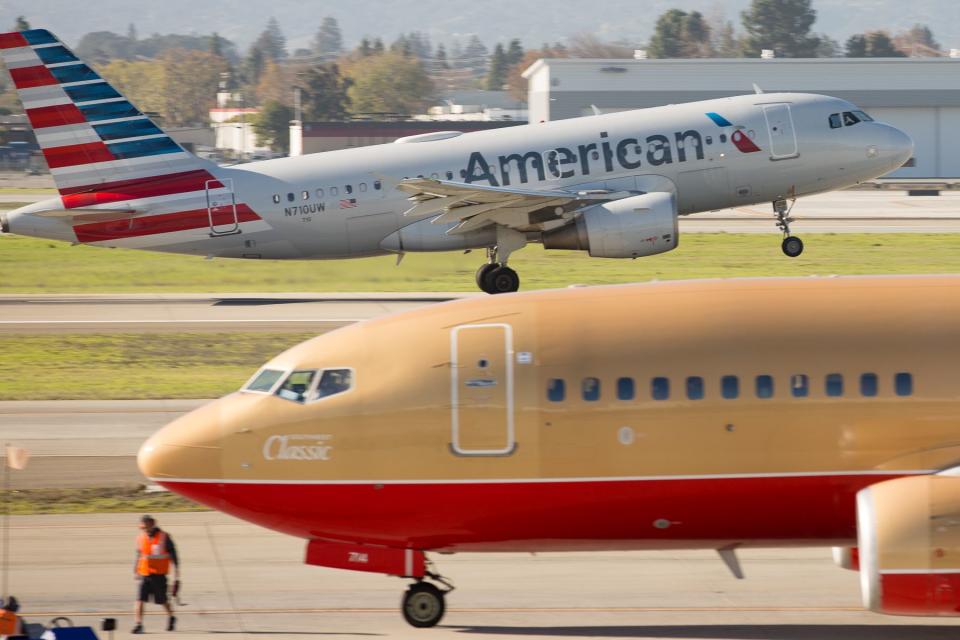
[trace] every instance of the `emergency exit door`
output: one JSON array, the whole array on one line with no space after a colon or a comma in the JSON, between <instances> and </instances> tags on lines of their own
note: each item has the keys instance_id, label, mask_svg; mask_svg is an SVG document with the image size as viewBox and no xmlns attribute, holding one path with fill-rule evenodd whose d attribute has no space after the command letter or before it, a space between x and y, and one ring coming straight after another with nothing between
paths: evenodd
<instances>
[{"instance_id":1,"label":"emergency exit door","mask_svg":"<svg viewBox=\"0 0 960 640\"><path fill-rule=\"evenodd\" d=\"M458 455L474 455L499 456L512 454L515 446L513 343L512 328L508 323L463 325L451 329L451 450Z\"/></svg>"},{"instance_id":2,"label":"emergency exit door","mask_svg":"<svg viewBox=\"0 0 960 640\"><path fill-rule=\"evenodd\" d=\"M791 111L788 104L763 105L763 110L769 134L771 160L777 160L790 158L798 156L798 144Z\"/></svg>"},{"instance_id":3,"label":"emergency exit door","mask_svg":"<svg viewBox=\"0 0 960 640\"><path fill-rule=\"evenodd\" d=\"M210 231L211 236L235 234L240 232L238 221L236 203L232 179L224 179L220 180L210 180L205 183Z\"/></svg>"}]
</instances>

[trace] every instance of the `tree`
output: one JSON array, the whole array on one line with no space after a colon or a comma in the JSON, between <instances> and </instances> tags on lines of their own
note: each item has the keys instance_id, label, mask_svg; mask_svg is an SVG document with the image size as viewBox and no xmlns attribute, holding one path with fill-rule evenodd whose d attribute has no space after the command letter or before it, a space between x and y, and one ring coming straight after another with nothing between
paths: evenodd
<instances>
[{"instance_id":1,"label":"tree","mask_svg":"<svg viewBox=\"0 0 960 640\"><path fill-rule=\"evenodd\" d=\"M293 118L293 111L291 107L274 101L268 101L262 107L259 114L253 119L252 124L259 145L266 145L275 151L280 151L285 153L289 151L289 140L290 122Z\"/></svg>"},{"instance_id":2,"label":"tree","mask_svg":"<svg viewBox=\"0 0 960 640\"><path fill-rule=\"evenodd\" d=\"M470 69L476 77L483 75L487 69L488 57L489 52L487 48L477 36L473 35L468 42L467 46L463 49L460 67Z\"/></svg>"},{"instance_id":3,"label":"tree","mask_svg":"<svg viewBox=\"0 0 960 640\"><path fill-rule=\"evenodd\" d=\"M138 35L136 27L132 22L128 26L127 34L126 38L132 42L136 42L138 39Z\"/></svg>"},{"instance_id":4,"label":"tree","mask_svg":"<svg viewBox=\"0 0 960 640\"><path fill-rule=\"evenodd\" d=\"M515 38L510 41L506 51L506 59L509 66L517 65L524 57L524 50L521 41Z\"/></svg>"},{"instance_id":5,"label":"tree","mask_svg":"<svg viewBox=\"0 0 960 640\"><path fill-rule=\"evenodd\" d=\"M445 70L450 68L447 58L446 50L442 42L441 44L438 45L434 58L436 68Z\"/></svg>"},{"instance_id":6,"label":"tree","mask_svg":"<svg viewBox=\"0 0 960 640\"><path fill-rule=\"evenodd\" d=\"M143 112L164 115L166 107L166 99L164 89L166 83L164 65L158 61L131 61L116 59L107 64L99 69L101 75Z\"/></svg>"},{"instance_id":7,"label":"tree","mask_svg":"<svg viewBox=\"0 0 960 640\"><path fill-rule=\"evenodd\" d=\"M76 48L76 52L79 57L98 65L106 64L115 59L123 59L128 60L134 58L134 48L128 38L108 31L98 31L85 34L80 40Z\"/></svg>"},{"instance_id":8,"label":"tree","mask_svg":"<svg viewBox=\"0 0 960 640\"><path fill-rule=\"evenodd\" d=\"M276 102L287 105L292 105L292 79L288 70L273 60L268 59L256 87L256 96L261 104L268 102Z\"/></svg>"},{"instance_id":9,"label":"tree","mask_svg":"<svg viewBox=\"0 0 960 640\"><path fill-rule=\"evenodd\" d=\"M815 34L819 41L819 44L816 51L816 57L823 58L830 58L842 56L842 50L838 42L825 34Z\"/></svg>"},{"instance_id":10,"label":"tree","mask_svg":"<svg viewBox=\"0 0 960 640\"><path fill-rule=\"evenodd\" d=\"M312 50L315 55L326 58L333 58L341 54L343 50L343 43L341 30L336 19L328 16L323 19L319 28L314 37L312 45Z\"/></svg>"},{"instance_id":11,"label":"tree","mask_svg":"<svg viewBox=\"0 0 960 640\"><path fill-rule=\"evenodd\" d=\"M385 47L383 42L381 38L377 37L374 41L372 47L372 51L374 55L382 55L385 51Z\"/></svg>"},{"instance_id":12,"label":"tree","mask_svg":"<svg viewBox=\"0 0 960 640\"><path fill-rule=\"evenodd\" d=\"M362 59L352 66L349 72L349 76L353 83L348 92L352 102L352 112L357 113L394 113L409 114L421 112L429 103L432 97L433 85L419 61L396 52L392 52Z\"/></svg>"},{"instance_id":13,"label":"tree","mask_svg":"<svg viewBox=\"0 0 960 640\"><path fill-rule=\"evenodd\" d=\"M494 52L490 59L489 68L485 81L484 88L491 91L497 91L502 90L505 83L508 70L508 64L505 49L499 42L495 47Z\"/></svg>"},{"instance_id":14,"label":"tree","mask_svg":"<svg viewBox=\"0 0 960 640\"><path fill-rule=\"evenodd\" d=\"M744 55L751 57L758 57L763 49L773 49L778 57L799 58L816 56L819 39L809 34L816 17L816 12L811 6L811 0L752 0L750 8L741 14L742 23L746 33L743 44Z\"/></svg>"},{"instance_id":15,"label":"tree","mask_svg":"<svg viewBox=\"0 0 960 640\"><path fill-rule=\"evenodd\" d=\"M709 48L709 29L703 21L701 14L694 12L690 14L678 9L670 9L661 15L656 22L653 35L648 46L648 52L651 57L658 58L678 58L697 57L698 50L704 45Z\"/></svg>"},{"instance_id":16,"label":"tree","mask_svg":"<svg viewBox=\"0 0 960 640\"><path fill-rule=\"evenodd\" d=\"M570 38L568 47L569 57L576 58L633 58L633 48L626 45L604 41L589 33L580 33Z\"/></svg>"},{"instance_id":17,"label":"tree","mask_svg":"<svg viewBox=\"0 0 960 640\"><path fill-rule=\"evenodd\" d=\"M368 38L364 37L359 45L355 51L359 57L367 57L373 55L373 51L371 43Z\"/></svg>"},{"instance_id":18,"label":"tree","mask_svg":"<svg viewBox=\"0 0 960 640\"><path fill-rule=\"evenodd\" d=\"M712 29L713 38L712 41L712 46L715 56L723 58L732 58L742 56L742 46L735 33L733 23L729 21L725 21L720 24L718 28Z\"/></svg>"},{"instance_id":19,"label":"tree","mask_svg":"<svg viewBox=\"0 0 960 640\"><path fill-rule=\"evenodd\" d=\"M873 31L862 34L851 36L846 43L846 57L904 57L907 55L896 48L888 34L883 31Z\"/></svg>"},{"instance_id":20,"label":"tree","mask_svg":"<svg viewBox=\"0 0 960 640\"><path fill-rule=\"evenodd\" d=\"M215 55L220 57L224 57L224 53L223 38L220 37L218 33L215 32L211 34L210 39L209 52Z\"/></svg>"},{"instance_id":21,"label":"tree","mask_svg":"<svg viewBox=\"0 0 960 640\"><path fill-rule=\"evenodd\" d=\"M244 77L247 83L254 85L258 83L266 63L264 52L258 46L252 46L244 63L243 70Z\"/></svg>"},{"instance_id":22,"label":"tree","mask_svg":"<svg viewBox=\"0 0 960 640\"><path fill-rule=\"evenodd\" d=\"M16 18L14 29L14 31L26 31L32 29L30 24L22 14Z\"/></svg>"},{"instance_id":23,"label":"tree","mask_svg":"<svg viewBox=\"0 0 960 640\"><path fill-rule=\"evenodd\" d=\"M264 57L273 60L280 60L287 57L286 44L286 39L282 32L276 19L271 16L264 30L253 43L252 48L259 48Z\"/></svg>"},{"instance_id":24,"label":"tree","mask_svg":"<svg viewBox=\"0 0 960 640\"><path fill-rule=\"evenodd\" d=\"M337 64L329 63L314 66L298 74L297 85L301 90L301 102L303 113L303 119L311 121L336 121L345 120L348 115L348 108L351 102L348 92L352 81L342 75ZM372 56L361 60L372 60Z\"/></svg>"},{"instance_id":25,"label":"tree","mask_svg":"<svg viewBox=\"0 0 960 640\"><path fill-rule=\"evenodd\" d=\"M894 46L906 55L915 56L937 56L941 55L941 46L935 39L932 32L928 26L920 24L916 24L908 30L900 33L893 38Z\"/></svg>"},{"instance_id":26,"label":"tree","mask_svg":"<svg viewBox=\"0 0 960 640\"><path fill-rule=\"evenodd\" d=\"M166 51L161 59L164 70L164 89L166 96L166 106L164 111L167 123L176 126L200 124L209 122L209 109L214 106L221 74L227 70L226 60L205 51L173 50Z\"/></svg>"},{"instance_id":27,"label":"tree","mask_svg":"<svg viewBox=\"0 0 960 640\"><path fill-rule=\"evenodd\" d=\"M522 75L524 70L541 58L568 58L566 48L544 44L541 49L528 50L520 61L512 66L507 76L506 85L511 96L519 101L526 102L528 95L527 81Z\"/></svg>"}]
</instances>

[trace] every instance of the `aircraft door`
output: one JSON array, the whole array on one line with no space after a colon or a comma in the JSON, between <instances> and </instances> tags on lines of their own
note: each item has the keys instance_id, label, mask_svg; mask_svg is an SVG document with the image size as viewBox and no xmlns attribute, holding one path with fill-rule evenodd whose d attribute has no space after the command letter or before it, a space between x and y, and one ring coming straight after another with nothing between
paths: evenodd
<instances>
[{"instance_id":1,"label":"aircraft door","mask_svg":"<svg viewBox=\"0 0 960 640\"><path fill-rule=\"evenodd\" d=\"M210 236L216 236L234 234L240 232L237 214L236 202L232 179L222 179L220 180L210 180L205 183L210 231Z\"/></svg>"},{"instance_id":2,"label":"aircraft door","mask_svg":"<svg viewBox=\"0 0 960 640\"><path fill-rule=\"evenodd\" d=\"M454 454L468 456L509 456L515 450L515 432L513 334L512 325L501 323L463 325L451 329L451 449Z\"/></svg>"},{"instance_id":3,"label":"aircraft door","mask_svg":"<svg viewBox=\"0 0 960 640\"><path fill-rule=\"evenodd\" d=\"M788 104L763 105L763 110L770 140L770 154L772 160L792 158L798 156L798 144L791 111Z\"/></svg>"}]
</instances>

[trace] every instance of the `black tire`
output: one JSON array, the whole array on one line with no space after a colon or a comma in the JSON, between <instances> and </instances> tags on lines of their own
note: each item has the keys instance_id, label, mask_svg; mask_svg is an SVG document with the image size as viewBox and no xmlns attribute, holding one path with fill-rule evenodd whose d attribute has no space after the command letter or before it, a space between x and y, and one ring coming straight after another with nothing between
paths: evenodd
<instances>
[{"instance_id":1,"label":"black tire","mask_svg":"<svg viewBox=\"0 0 960 640\"><path fill-rule=\"evenodd\" d=\"M802 240L800 238L793 236L789 236L783 239L781 247L784 254L792 258L797 257L802 254L804 247Z\"/></svg>"},{"instance_id":2,"label":"black tire","mask_svg":"<svg viewBox=\"0 0 960 640\"><path fill-rule=\"evenodd\" d=\"M445 601L444 592L428 582L420 582L410 586L403 596L402 603L402 611L404 619L413 627L422 628L432 627L439 623L445 612Z\"/></svg>"},{"instance_id":3,"label":"black tire","mask_svg":"<svg viewBox=\"0 0 960 640\"><path fill-rule=\"evenodd\" d=\"M476 283L478 287L485 292L490 293L490 292L486 290L484 282L485 276L491 271L499 267L499 265L495 263L486 263L479 267L476 273Z\"/></svg>"},{"instance_id":4,"label":"black tire","mask_svg":"<svg viewBox=\"0 0 960 640\"><path fill-rule=\"evenodd\" d=\"M487 293L494 294L508 293L518 291L520 284L519 276L515 271L505 265L490 271L484 277L484 289Z\"/></svg>"}]
</instances>

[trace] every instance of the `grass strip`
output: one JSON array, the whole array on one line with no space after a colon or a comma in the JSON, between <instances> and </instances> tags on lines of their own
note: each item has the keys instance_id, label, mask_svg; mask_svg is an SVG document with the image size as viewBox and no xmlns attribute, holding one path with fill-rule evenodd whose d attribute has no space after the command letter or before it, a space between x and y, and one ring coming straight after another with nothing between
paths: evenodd
<instances>
[{"instance_id":1,"label":"grass strip","mask_svg":"<svg viewBox=\"0 0 960 640\"><path fill-rule=\"evenodd\" d=\"M474 272L485 259L481 250L470 253L409 254L398 267L394 256L334 261L204 260L198 257L119 249L110 249L4 235L0 240L0 293L211 292L475 291ZM560 287L576 284L620 283L662 279L750 276L802 276L816 274L960 273L960 234L802 234L807 249L801 257L791 260L781 254L779 236L771 234L683 234L678 250L636 260L595 259L582 252L546 251L535 245L515 254L509 263L521 274L523 290Z\"/></svg>"},{"instance_id":2,"label":"grass strip","mask_svg":"<svg viewBox=\"0 0 960 640\"><path fill-rule=\"evenodd\" d=\"M0 491L0 505L8 497L10 501L10 513L14 515L33 515L83 513L132 512L147 513L199 511L208 511L208 508L169 492L147 492L143 486L120 488L44 489L12 490L8 492Z\"/></svg>"}]
</instances>

